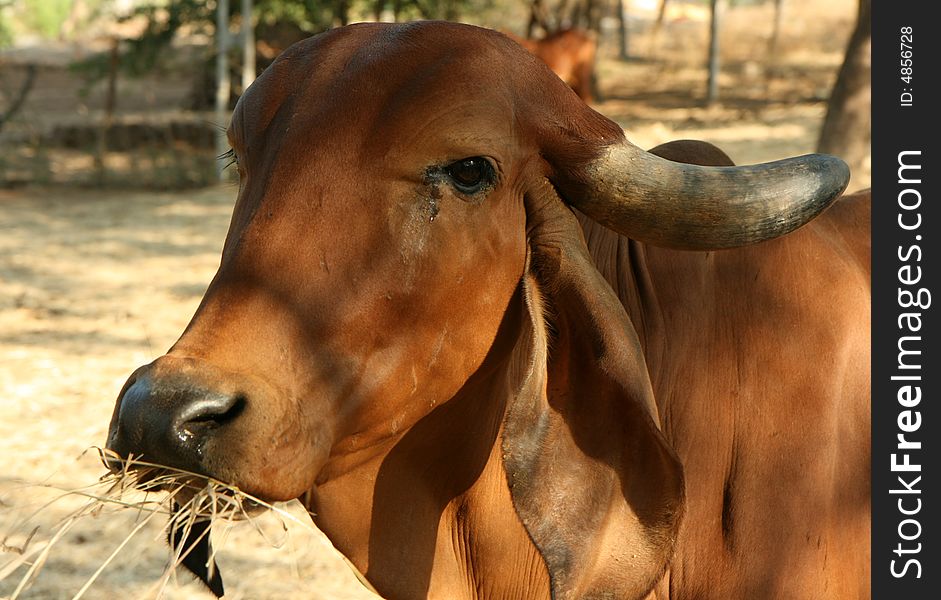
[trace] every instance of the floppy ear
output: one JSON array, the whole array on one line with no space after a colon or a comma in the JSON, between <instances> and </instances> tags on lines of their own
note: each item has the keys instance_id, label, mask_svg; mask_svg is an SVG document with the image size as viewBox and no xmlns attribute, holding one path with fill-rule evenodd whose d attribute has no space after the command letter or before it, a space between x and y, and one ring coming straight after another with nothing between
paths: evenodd
<instances>
[{"instance_id":1,"label":"floppy ear","mask_svg":"<svg viewBox=\"0 0 941 600\"><path fill-rule=\"evenodd\" d=\"M643 598L662 575L671 557L685 497L681 466L661 434L646 365L636 333L618 298L590 261L579 223L546 181L541 188L527 197L530 267L522 283L529 318L525 326L529 366L521 366L521 386L507 410L502 441L505 468L515 509L548 568L553 598Z\"/></svg>"}]
</instances>

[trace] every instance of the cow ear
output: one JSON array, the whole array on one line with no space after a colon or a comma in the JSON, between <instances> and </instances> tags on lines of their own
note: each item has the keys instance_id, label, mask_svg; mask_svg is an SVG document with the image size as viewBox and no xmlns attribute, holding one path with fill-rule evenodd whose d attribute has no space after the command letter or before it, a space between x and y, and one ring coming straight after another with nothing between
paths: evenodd
<instances>
[{"instance_id":1,"label":"cow ear","mask_svg":"<svg viewBox=\"0 0 941 600\"><path fill-rule=\"evenodd\" d=\"M685 497L681 466L659 429L657 412L643 354L634 329L618 298L591 262L577 219L547 183L527 199L530 266L522 284L529 319L525 323L528 366L506 415L502 442L505 468L515 510L548 567L553 598L643 598L662 575L671 557Z\"/></svg>"}]
</instances>

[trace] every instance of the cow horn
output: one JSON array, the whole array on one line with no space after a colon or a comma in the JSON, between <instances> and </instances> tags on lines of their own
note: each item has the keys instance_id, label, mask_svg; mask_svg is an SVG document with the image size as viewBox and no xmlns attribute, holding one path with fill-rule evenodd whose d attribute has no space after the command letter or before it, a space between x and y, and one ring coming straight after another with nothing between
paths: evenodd
<instances>
[{"instance_id":1,"label":"cow horn","mask_svg":"<svg viewBox=\"0 0 941 600\"><path fill-rule=\"evenodd\" d=\"M626 141L606 148L603 155L587 166L587 192L569 200L577 208L598 222L624 235L650 244L682 249L701 250L741 246L774 238L800 227L821 212L840 195L848 183L849 169L843 161L833 156L814 154L750 166L706 167L673 162L647 152Z\"/></svg>"}]
</instances>

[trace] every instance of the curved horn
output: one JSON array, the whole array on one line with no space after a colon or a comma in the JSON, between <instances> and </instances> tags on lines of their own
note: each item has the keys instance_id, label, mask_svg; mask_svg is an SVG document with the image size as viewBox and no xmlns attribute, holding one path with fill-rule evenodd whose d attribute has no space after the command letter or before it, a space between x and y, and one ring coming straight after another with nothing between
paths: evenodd
<instances>
[{"instance_id":1,"label":"curved horn","mask_svg":"<svg viewBox=\"0 0 941 600\"><path fill-rule=\"evenodd\" d=\"M831 204L845 190L849 177L849 169L843 161L833 156L814 154L751 166L705 167L673 162L647 152L625 141L606 148L602 156L586 166L587 190L577 198L568 198L574 206L598 222L622 234L646 243L674 248L700 250L736 247L766 240L783 235L805 224Z\"/></svg>"}]
</instances>

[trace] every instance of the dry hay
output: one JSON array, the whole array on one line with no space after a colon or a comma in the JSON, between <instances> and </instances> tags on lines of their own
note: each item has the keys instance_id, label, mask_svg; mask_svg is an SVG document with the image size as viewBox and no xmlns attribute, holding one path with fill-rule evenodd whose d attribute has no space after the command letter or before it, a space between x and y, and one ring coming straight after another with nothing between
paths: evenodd
<instances>
[{"instance_id":1,"label":"dry hay","mask_svg":"<svg viewBox=\"0 0 941 600\"><path fill-rule=\"evenodd\" d=\"M52 499L44 502L27 515L13 520L1 529L0 582L10 582L8 600L28 597L29 589L46 567L50 555L75 525L84 520L106 518L128 511L134 514L133 526L119 539L110 554L97 558L98 566L70 597L74 600L93 596L89 593L101 574L114 562L124 560L125 547L158 517L166 517L155 526L161 539L171 539L170 557L161 575L140 597L163 598L178 569L182 566L201 574L208 586L219 593L222 588L216 560L218 550L224 547L234 527L245 525L259 535L266 545L273 548L284 548L290 539L290 524L316 534L314 526L280 504L271 504L220 481L194 473L145 462L131 457L126 461L107 449L95 448L102 463L112 470L90 486L65 490L51 484L23 484L27 486L45 488L55 492ZM68 511L49 527L35 524L37 517L49 511L61 501L79 499L79 506ZM347 565L365 588L374 591L358 571L347 560ZM210 545L209 531L216 532Z\"/></svg>"}]
</instances>

